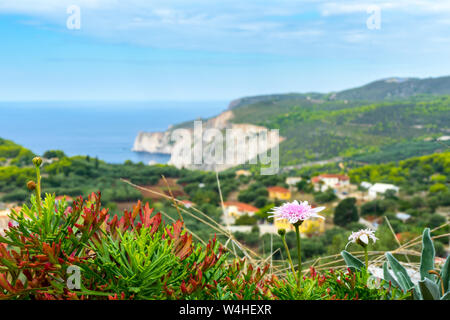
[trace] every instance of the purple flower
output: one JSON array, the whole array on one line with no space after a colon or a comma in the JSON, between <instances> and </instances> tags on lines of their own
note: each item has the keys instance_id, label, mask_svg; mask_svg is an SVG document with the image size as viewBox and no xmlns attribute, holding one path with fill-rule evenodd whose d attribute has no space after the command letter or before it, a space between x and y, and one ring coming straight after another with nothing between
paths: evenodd
<instances>
[{"instance_id":1,"label":"purple flower","mask_svg":"<svg viewBox=\"0 0 450 320\"><path fill-rule=\"evenodd\" d=\"M325 207L312 208L308 203L308 201L299 202L295 200L292 202L283 204L282 206L273 208L271 212L273 215L269 216L278 220L285 219L289 221L290 223L295 224L299 222L302 222L313 217L318 218L324 219L325 218L317 214L319 212L325 209Z\"/></svg>"}]
</instances>

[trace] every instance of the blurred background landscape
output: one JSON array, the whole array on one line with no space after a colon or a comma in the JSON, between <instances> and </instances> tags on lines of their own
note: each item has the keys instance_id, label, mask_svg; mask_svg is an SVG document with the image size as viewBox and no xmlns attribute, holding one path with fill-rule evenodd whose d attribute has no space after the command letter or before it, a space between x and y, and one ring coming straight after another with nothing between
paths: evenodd
<instances>
[{"instance_id":1,"label":"blurred background landscape","mask_svg":"<svg viewBox=\"0 0 450 320\"><path fill-rule=\"evenodd\" d=\"M34 175L31 159L38 154L43 157L43 190L71 203L77 197L101 190L103 203L112 212L121 215L138 200L150 203L170 221L179 217L179 205L185 210L186 227L195 234L198 241L205 241L215 234L224 242L230 234L241 243L263 257L281 261L283 244L276 236L279 228L293 229L284 221L272 221L269 211L289 200L307 200L314 206L325 206L326 220L310 220L301 227L305 238L302 254L310 262L339 253L347 243L350 232L359 228L372 228L380 239L373 248L379 251L393 250L419 236L425 227L431 228L436 241L436 263L442 263L449 253L450 182L450 1L395 1L246 1L126 1L7 1L0 1L0 213L1 226L7 227L11 210L27 204L30 194L25 185ZM280 171L275 175L260 175L260 165L243 164L215 172L208 167L184 167L171 155L172 145L168 138L176 127L192 130L193 120L199 119L222 132L238 125L244 128L279 129ZM219 225L219 230L199 222L197 209ZM295 232L288 232L287 241L294 248Z\"/></svg>"}]
</instances>

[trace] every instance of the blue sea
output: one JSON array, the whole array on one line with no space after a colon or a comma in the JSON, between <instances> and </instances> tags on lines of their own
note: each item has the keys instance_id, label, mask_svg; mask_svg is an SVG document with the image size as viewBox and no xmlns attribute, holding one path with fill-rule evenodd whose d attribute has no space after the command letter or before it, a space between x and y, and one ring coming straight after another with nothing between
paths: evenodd
<instances>
[{"instance_id":1,"label":"blue sea","mask_svg":"<svg viewBox=\"0 0 450 320\"><path fill-rule=\"evenodd\" d=\"M68 156L81 155L87 155L98 158L110 163L122 163L127 160L135 162L142 162L146 164L152 161L159 163L165 163L170 159L169 155L141 153L131 151L135 138L139 131L164 131L171 125L190 120L215 116L227 108L228 101L190 102L166 102L11 102L0 102L0 137L11 140L31 150L37 154L42 154L48 150L63 150Z\"/></svg>"}]
</instances>

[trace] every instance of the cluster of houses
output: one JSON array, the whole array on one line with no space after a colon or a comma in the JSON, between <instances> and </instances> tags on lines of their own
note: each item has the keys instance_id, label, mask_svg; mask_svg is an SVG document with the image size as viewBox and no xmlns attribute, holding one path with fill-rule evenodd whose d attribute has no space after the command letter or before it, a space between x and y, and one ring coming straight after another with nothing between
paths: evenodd
<instances>
[{"instance_id":1,"label":"cluster of houses","mask_svg":"<svg viewBox=\"0 0 450 320\"><path fill-rule=\"evenodd\" d=\"M362 182L358 192L358 186L350 184L350 179L347 175L339 174L322 174L313 177L310 181L316 192L324 192L330 189L341 199L349 197L354 197L358 200L363 202L373 200L391 190L395 193L399 193L399 188L391 184L377 183L373 184L366 182ZM223 220L229 227L231 231L250 231L252 226L235 226L234 223L238 218L245 215L254 216L260 209L246 203L235 201L228 201L224 203L224 213ZM303 179L300 177L288 177L285 182L290 187L288 189L278 186L267 187L269 200L290 201L292 197L292 193L296 185ZM325 222L321 219L312 219L304 222L301 227L303 234L319 234L325 232ZM288 221L280 220L275 220L272 225L266 222L258 225L261 233L276 233L278 229L283 228L287 230L293 230L293 226ZM250 173L244 170L239 170L236 175L250 175ZM373 227L377 223L366 221ZM410 217L401 216L404 220Z\"/></svg>"},{"instance_id":2,"label":"cluster of houses","mask_svg":"<svg viewBox=\"0 0 450 320\"><path fill-rule=\"evenodd\" d=\"M339 198L354 197L362 201L370 201L386 193L389 189L398 194L399 189L397 186L390 184L361 182L359 189L366 192L358 192L358 186L352 185L348 176L340 174L321 174L310 179L315 191L319 191L323 192L331 189ZM252 205L237 201L227 201L223 203L223 223L229 227L231 231L250 231L252 226L236 226L235 223L237 219L243 216L255 216L260 209ZM292 194L296 189L296 185L303 179L300 177L287 177L285 182L289 189L279 186L272 186L267 188L268 198L273 201L275 200L284 202L292 200ZM283 228L287 230L293 230L293 226L288 221L280 220L276 220L272 223L265 222L258 225L261 233L277 233L277 230ZM325 222L321 219L313 219L304 222L301 226L301 230L303 234L319 234L325 231ZM12 209L0 206L0 233L8 226L9 220L8 215ZM59 196L55 198L57 202L62 201L73 202L72 198L68 196ZM186 209L191 207L195 204L188 200L181 200L180 202ZM236 176L251 176L250 172L246 170L237 170ZM404 214L398 218L409 219Z\"/></svg>"},{"instance_id":3,"label":"cluster of houses","mask_svg":"<svg viewBox=\"0 0 450 320\"><path fill-rule=\"evenodd\" d=\"M223 220L231 232L241 231L242 232L247 232L251 230L252 226L237 226L233 223L240 217L247 215L251 217L255 215L260 209L246 203L235 201L227 201L223 203L224 209L224 213ZM294 230L293 225L286 220L276 220L272 223L264 222L258 225L261 234L268 233L276 234L279 229ZM325 222L321 219L312 219L304 222L300 227L302 234L313 234L325 232ZM292 198L292 192L288 189L278 186L272 186L267 188L269 200L290 201ZM299 182L302 178L297 178L288 180L287 179L288 185L292 186Z\"/></svg>"}]
</instances>

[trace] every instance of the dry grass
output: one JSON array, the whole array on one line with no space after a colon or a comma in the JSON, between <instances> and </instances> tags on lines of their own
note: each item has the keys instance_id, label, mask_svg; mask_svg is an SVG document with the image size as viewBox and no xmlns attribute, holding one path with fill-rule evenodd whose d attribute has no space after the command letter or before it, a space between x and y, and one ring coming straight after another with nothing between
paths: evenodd
<instances>
[{"instance_id":1,"label":"dry grass","mask_svg":"<svg viewBox=\"0 0 450 320\"><path fill-rule=\"evenodd\" d=\"M267 255L261 255L254 251L244 244L238 241L228 229L227 226L222 225L194 206L187 210L181 202L172 195L168 195L160 192L136 185L125 179L120 180L139 190L146 192L152 193L156 196L170 200L182 219L182 215L187 215L195 219L209 228L216 234L224 236L226 240L221 244L226 248L237 258L246 257L250 263L257 267L263 267L270 263L270 273L282 278L290 268L285 260L274 260L273 256L279 251L271 249ZM395 235L394 231L391 226L390 228L393 237L397 242L398 248L390 252L396 255L404 255L407 261L404 265L414 270L419 270L419 263L414 263L410 261L409 257L420 257L422 253L416 249L421 247L421 235L402 244L400 243ZM303 262L303 273L309 273L309 267L313 267L318 271L331 269L345 269L346 265L344 260L340 254L334 254ZM381 267L385 261L385 255L386 251L369 251L369 265L374 266ZM219 177L217 173L217 182L222 208L224 209ZM364 251L351 252L357 258L364 259ZM450 223L447 223L431 230L431 235L434 232L450 225ZM205 242L198 235L186 228L197 240L204 244ZM446 233L438 236L432 236L432 240L444 237L450 237L450 233ZM165 212L161 211L161 213L172 221L175 220ZM390 225L389 221L386 217L386 222ZM283 252L280 253L283 258Z\"/></svg>"}]
</instances>

